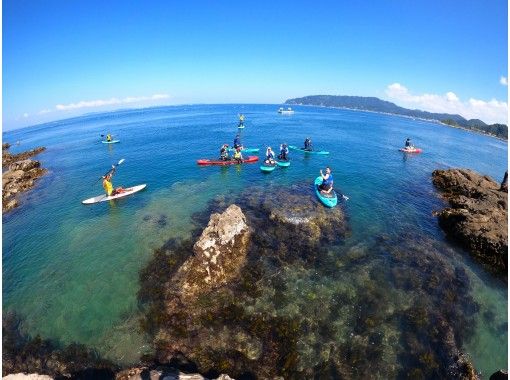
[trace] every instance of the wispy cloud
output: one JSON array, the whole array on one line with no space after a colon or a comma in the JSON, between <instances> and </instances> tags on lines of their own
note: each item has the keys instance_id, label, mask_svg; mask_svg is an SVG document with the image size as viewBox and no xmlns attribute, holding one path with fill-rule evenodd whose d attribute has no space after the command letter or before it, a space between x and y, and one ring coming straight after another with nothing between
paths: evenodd
<instances>
[{"instance_id":1,"label":"wispy cloud","mask_svg":"<svg viewBox=\"0 0 510 380\"><path fill-rule=\"evenodd\" d=\"M404 106L421 109L430 112L459 114L468 119L480 119L488 123L508 123L508 103L494 99L487 101L471 98L467 101L460 100L456 94L452 92L448 92L444 95L427 93L419 95L413 94L404 86L398 83L393 83L386 88L386 95L390 98L400 102Z\"/></svg>"},{"instance_id":2,"label":"wispy cloud","mask_svg":"<svg viewBox=\"0 0 510 380\"><path fill-rule=\"evenodd\" d=\"M113 98L101 100L97 100L81 101L76 103L64 104L57 104L55 107L56 110L61 111L74 110L84 108L100 107L105 106L118 105L143 102L150 101L168 99L170 96L167 94L155 94L151 96L130 97L122 98Z\"/></svg>"},{"instance_id":3,"label":"wispy cloud","mask_svg":"<svg viewBox=\"0 0 510 380\"><path fill-rule=\"evenodd\" d=\"M505 85L503 86L508 86L508 81L507 77L503 76L501 76L500 80L500 84Z\"/></svg>"},{"instance_id":4,"label":"wispy cloud","mask_svg":"<svg viewBox=\"0 0 510 380\"><path fill-rule=\"evenodd\" d=\"M43 115L49 113L50 113L53 111L49 109L44 109L38 112L39 115Z\"/></svg>"},{"instance_id":5,"label":"wispy cloud","mask_svg":"<svg viewBox=\"0 0 510 380\"><path fill-rule=\"evenodd\" d=\"M29 114L28 113L24 113L23 116L23 118L28 118L29 116Z\"/></svg>"}]
</instances>

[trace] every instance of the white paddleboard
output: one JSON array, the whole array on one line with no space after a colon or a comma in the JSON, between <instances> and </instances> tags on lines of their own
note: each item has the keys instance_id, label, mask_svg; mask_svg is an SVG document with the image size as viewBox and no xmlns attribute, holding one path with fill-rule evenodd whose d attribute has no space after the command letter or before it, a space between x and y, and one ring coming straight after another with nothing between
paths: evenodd
<instances>
[{"instance_id":1,"label":"white paddleboard","mask_svg":"<svg viewBox=\"0 0 510 380\"><path fill-rule=\"evenodd\" d=\"M125 188L123 192L112 196L108 196L105 194L90 198L83 201L81 202L84 204L92 204L116 199L124 197L135 193L145 188L147 184L141 184L143 185L139 185L128 188Z\"/></svg>"},{"instance_id":2,"label":"white paddleboard","mask_svg":"<svg viewBox=\"0 0 510 380\"><path fill-rule=\"evenodd\" d=\"M121 141L119 140L113 140L109 141L104 140L100 141L104 144L111 144L118 143Z\"/></svg>"}]
</instances>

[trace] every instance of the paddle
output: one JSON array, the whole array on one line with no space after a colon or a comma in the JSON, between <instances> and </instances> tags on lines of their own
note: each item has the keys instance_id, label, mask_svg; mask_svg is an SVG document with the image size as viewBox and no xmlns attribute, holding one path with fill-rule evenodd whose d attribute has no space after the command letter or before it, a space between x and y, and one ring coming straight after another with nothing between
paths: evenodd
<instances>
[{"instance_id":1,"label":"paddle","mask_svg":"<svg viewBox=\"0 0 510 380\"><path fill-rule=\"evenodd\" d=\"M104 176L99 177L99 179L94 182L94 186L100 180L104 177L111 173L115 170L117 166L121 165L125 160L126 159L120 159L118 163L114 165L112 165L112 169L111 169L103 175Z\"/></svg>"}]
</instances>

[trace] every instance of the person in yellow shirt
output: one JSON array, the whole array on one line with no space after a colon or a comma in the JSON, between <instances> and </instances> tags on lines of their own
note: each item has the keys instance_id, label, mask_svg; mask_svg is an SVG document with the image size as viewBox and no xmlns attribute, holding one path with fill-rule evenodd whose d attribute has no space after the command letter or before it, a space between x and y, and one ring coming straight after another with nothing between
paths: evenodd
<instances>
[{"instance_id":1,"label":"person in yellow shirt","mask_svg":"<svg viewBox=\"0 0 510 380\"><path fill-rule=\"evenodd\" d=\"M243 158L240 147L238 147L235 152L233 157L239 164L242 163L243 159Z\"/></svg>"},{"instance_id":2,"label":"person in yellow shirt","mask_svg":"<svg viewBox=\"0 0 510 380\"><path fill-rule=\"evenodd\" d=\"M103 176L103 187L105 191L108 196L113 196L121 193L125 190L121 187L114 189L112 182L113 171Z\"/></svg>"},{"instance_id":3,"label":"person in yellow shirt","mask_svg":"<svg viewBox=\"0 0 510 380\"><path fill-rule=\"evenodd\" d=\"M106 136L106 141L110 142L111 140L112 142L112 137L110 133L109 132Z\"/></svg>"},{"instance_id":4,"label":"person in yellow shirt","mask_svg":"<svg viewBox=\"0 0 510 380\"><path fill-rule=\"evenodd\" d=\"M240 114L239 117L239 123L238 127L242 127L245 125L243 125L245 117L243 114Z\"/></svg>"}]
</instances>

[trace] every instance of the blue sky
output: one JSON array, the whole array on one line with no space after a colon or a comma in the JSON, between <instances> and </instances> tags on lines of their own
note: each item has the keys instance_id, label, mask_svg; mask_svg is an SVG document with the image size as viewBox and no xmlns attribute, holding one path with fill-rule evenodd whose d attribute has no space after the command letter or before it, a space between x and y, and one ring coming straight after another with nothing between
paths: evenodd
<instances>
[{"instance_id":1,"label":"blue sky","mask_svg":"<svg viewBox=\"0 0 510 380\"><path fill-rule=\"evenodd\" d=\"M125 107L191 103L279 103L289 98L317 94L376 96L410 108L458 112L469 118L477 116L488 122L506 121L508 86L507 2L502 0L487 1L375 1L367 2L339 1L303 2L289 1L215 1L65 1L3 0L3 125L5 130L81 114Z\"/></svg>"}]
</instances>

